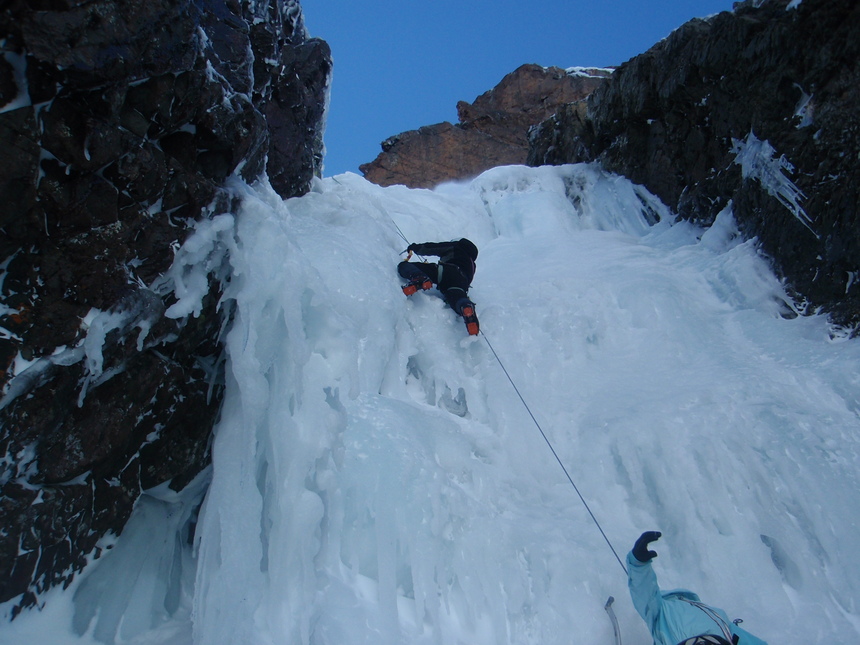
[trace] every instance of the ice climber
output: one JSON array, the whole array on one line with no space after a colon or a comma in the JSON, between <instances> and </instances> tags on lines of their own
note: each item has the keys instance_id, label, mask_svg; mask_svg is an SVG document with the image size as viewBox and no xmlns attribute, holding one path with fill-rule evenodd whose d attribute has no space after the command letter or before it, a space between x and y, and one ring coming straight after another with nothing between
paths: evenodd
<instances>
[{"instance_id":1,"label":"ice climber","mask_svg":"<svg viewBox=\"0 0 860 645\"><path fill-rule=\"evenodd\" d=\"M468 296L468 291L476 270L475 261L478 255L478 249L470 240L463 238L456 241L441 242L413 243L406 248L409 254L406 260L399 263L398 274L409 281L403 288L403 293L409 296L420 290L428 290L434 283L444 297L448 305L463 318L470 335L477 335L479 331L479 323L475 311L475 306ZM409 261L413 253L423 256L436 256L440 258L438 263Z\"/></svg>"},{"instance_id":2,"label":"ice climber","mask_svg":"<svg viewBox=\"0 0 860 645\"><path fill-rule=\"evenodd\" d=\"M661 592L651 561L658 554L648 548L649 543L656 541L661 536L661 532L647 531L640 536L627 557L628 573L628 585L634 606L649 627L655 645L727 645L733 643L739 645L767 645L764 641L745 631L729 620L725 611L702 604L697 594L683 589Z\"/></svg>"}]
</instances>

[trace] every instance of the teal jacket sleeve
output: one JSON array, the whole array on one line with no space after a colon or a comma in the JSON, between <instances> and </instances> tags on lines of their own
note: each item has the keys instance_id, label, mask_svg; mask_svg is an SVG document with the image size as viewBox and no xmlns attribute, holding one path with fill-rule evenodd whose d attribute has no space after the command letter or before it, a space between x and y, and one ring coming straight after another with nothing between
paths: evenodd
<instances>
[{"instance_id":1,"label":"teal jacket sleeve","mask_svg":"<svg viewBox=\"0 0 860 645\"><path fill-rule=\"evenodd\" d=\"M646 623L653 635L659 617L662 600L662 595L657 580L656 575L650 562L643 563L636 559L631 552L627 554L628 586L634 607Z\"/></svg>"},{"instance_id":2,"label":"teal jacket sleeve","mask_svg":"<svg viewBox=\"0 0 860 645\"><path fill-rule=\"evenodd\" d=\"M688 638L704 634L720 634L720 626L701 609L682 599L699 601L698 595L684 590L677 590L664 593L660 590L652 564L639 562L631 553L627 555L628 585L634 607L647 625L656 645L676 645ZM767 643L730 622L724 611L712 608L728 626L732 633L738 636L738 645L767 645Z\"/></svg>"}]
</instances>

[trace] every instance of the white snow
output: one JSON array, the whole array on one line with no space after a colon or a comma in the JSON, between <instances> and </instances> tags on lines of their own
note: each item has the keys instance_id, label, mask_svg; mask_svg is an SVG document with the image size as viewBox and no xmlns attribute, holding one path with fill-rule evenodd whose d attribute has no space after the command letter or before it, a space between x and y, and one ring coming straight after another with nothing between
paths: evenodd
<instances>
[{"instance_id":1,"label":"white snow","mask_svg":"<svg viewBox=\"0 0 860 645\"><path fill-rule=\"evenodd\" d=\"M614 68L596 67L591 67L575 66L573 67L569 67L565 69L566 73L571 76L580 76L585 77L604 76L611 75L615 70Z\"/></svg>"},{"instance_id":2,"label":"white snow","mask_svg":"<svg viewBox=\"0 0 860 645\"><path fill-rule=\"evenodd\" d=\"M614 642L604 603L613 594L625 644L651 642L628 597L624 572L588 514L489 349L489 340L621 558L644 529L662 530L655 566L664 588L689 587L771 643L852 643L860 637L858 614L860 344L834 331L822 316L794 317L781 286L751 243L740 239L730 207L706 230L678 221L643 189L588 165L553 168L498 167L467 183L445 185L433 191L377 187L350 173L317 182L310 195L282 202L267 185L242 188L245 203L236 215L202 227L176 258L187 289L175 314L192 314L201 288L189 277L200 263L229 258L224 298L235 303L228 337L227 394L215 439L211 478L192 550L186 540L198 488L171 497L165 489L145 494L123 536L68 589L45 593L44 606L0 627L0 643L181 645L258 644L551 644ZM472 290L485 337L472 337L433 290L404 298L395 267L408 241L471 238L481 250Z\"/></svg>"},{"instance_id":3,"label":"white snow","mask_svg":"<svg viewBox=\"0 0 860 645\"><path fill-rule=\"evenodd\" d=\"M6 60L14 70L14 78L16 86L18 89L18 94L4 105L0 106L0 113L7 112L32 105L29 93L29 86L26 74L27 61L23 55L8 51L4 51L0 53Z\"/></svg>"},{"instance_id":4,"label":"white snow","mask_svg":"<svg viewBox=\"0 0 860 645\"><path fill-rule=\"evenodd\" d=\"M115 331L119 333L121 342L125 342L125 337L135 328L139 329L136 341L137 350L142 352L145 340L154 323L160 318L163 309L160 299L154 292L147 289L141 289L127 295L112 311L100 311L94 308L90 310L82 321L87 333L81 344L84 354L85 376L77 404L82 405L90 387L95 387L124 370L124 365L120 364L105 372L103 364L104 359L103 350L109 334ZM56 364L63 364L54 356L49 360Z\"/></svg>"},{"instance_id":5,"label":"white snow","mask_svg":"<svg viewBox=\"0 0 860 645\"><path fill-rule=\"evenodd\" d=\"M795 109L795 116L799 117L800 121L796 127L800 129L813 125L814 105L812 101L813 96L805 92L800 85L794 85L801 91L801 97Z\"/></svg>"}]
</instances>

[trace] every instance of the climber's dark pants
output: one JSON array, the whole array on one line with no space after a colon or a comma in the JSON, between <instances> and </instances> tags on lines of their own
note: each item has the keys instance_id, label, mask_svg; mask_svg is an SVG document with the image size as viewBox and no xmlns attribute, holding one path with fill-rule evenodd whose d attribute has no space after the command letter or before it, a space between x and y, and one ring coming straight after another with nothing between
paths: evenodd
<instances>
[{"instance_id":1,"label":"climber's dark pants","mask_svg":"<svg viewBox=\"0 0 860 645\"><path fill-rule=\"evenodd\" d=\"M444 297L448 305L458 314L462 314L462 307L467 304L472 304L467 295L470 284L456 265L449 264L421 262L411 262L403 261L398 264L398 272L401 277L410 280L416 277L422 278L427 277L435 284Z\"/></svg>"}]
</instances>

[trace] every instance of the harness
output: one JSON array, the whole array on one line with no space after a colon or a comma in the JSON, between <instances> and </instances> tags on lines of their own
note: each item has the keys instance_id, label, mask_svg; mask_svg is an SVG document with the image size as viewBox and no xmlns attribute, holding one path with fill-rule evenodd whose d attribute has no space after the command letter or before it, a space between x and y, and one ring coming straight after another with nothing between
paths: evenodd
<instances>
[{"instance_id":1,"label":"harness","mask_svg":"<svg viewBox=\"0 0 860 645\"><path fill-rule=\"evenodd\" d=\"M701 635L699 636L693 637L679 643L679 645L732 645L722 637L713 635Z\"/></svg>"},{"instance_id":2,"label":"harness","mask_svg":"<svg viewBox=\"0 0 860 645\"><path fill-rule=\"evenodd\" d=\"M460 267L456 264L452 262L447 262L441 258L437 266L437 284L441 283L446 269L453 270L459 275L463 283L470 284L470 280ZM466 289L462 287L449 287L449 289L454 288L461 289L465 294ZM474 262L471 262L473 270L472 273L474 276Z\"/></svg>"},{"instance_id":3,"label":"harness","mask_svg":"<svg viewBox=\"0 0 860 645\"><path fill-rule=\"evenodd\" d=\"M737 643L737 636L732 634L729 624L712 608L703 603L691 600L682 596L678 596L679 600L686 602L700 609L718 625L724 637L705 635L700 635L684 641L678 645L696 645L700 644L705 645L709 644L730 645Z\"/></svg>"}]
</instances>

